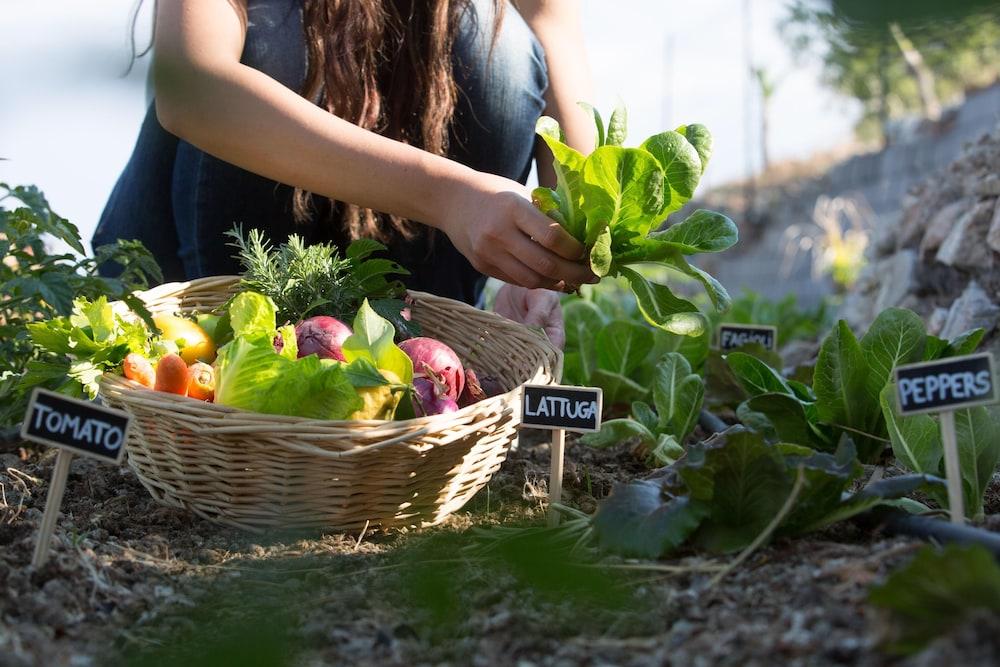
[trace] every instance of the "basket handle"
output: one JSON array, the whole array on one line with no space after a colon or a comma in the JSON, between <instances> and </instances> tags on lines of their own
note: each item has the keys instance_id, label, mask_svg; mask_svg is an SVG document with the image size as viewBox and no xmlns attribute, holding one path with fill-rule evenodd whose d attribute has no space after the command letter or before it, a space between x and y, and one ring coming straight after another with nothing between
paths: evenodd
<instances>
[{"instance_id":1,"label":"basket handle","mask_svg":"<svg viewBox=\"0 0 1000 667\"><path fill-rule=\"evenodd\" d=\"M357 447L341 452L331 452L307 443L300 443L280 442L279 445L285 448L308 454L334 459L344 459L396 445L407 440L424 436L428 434L430 430L427 426L386 440Z\"/></svg>"}]
</instances>

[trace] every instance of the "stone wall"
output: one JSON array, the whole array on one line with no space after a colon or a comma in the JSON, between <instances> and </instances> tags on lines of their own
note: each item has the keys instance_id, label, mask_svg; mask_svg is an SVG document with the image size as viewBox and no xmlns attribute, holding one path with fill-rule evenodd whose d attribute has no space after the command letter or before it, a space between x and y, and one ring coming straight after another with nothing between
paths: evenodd
<instances>
[{"instance_id":1,"label":"stone wall","mask_svg":"<svg viewBox=\"0 0 1000 667\"><path fill-rule=\"evenodd\" d=\"M913 309L925 318L931 332L947 339L976 326L987 329L987 348L1000 349L997 321L1000 316L1000 204L1000 127L999 123L994 131L967 145L958 158L944 169L935 173L905 195L899 223L882 228L871 250L871 261L845 301L843 314L854 327L864 328L884 307L899 306Z\"/></svg>"}]
</instances>

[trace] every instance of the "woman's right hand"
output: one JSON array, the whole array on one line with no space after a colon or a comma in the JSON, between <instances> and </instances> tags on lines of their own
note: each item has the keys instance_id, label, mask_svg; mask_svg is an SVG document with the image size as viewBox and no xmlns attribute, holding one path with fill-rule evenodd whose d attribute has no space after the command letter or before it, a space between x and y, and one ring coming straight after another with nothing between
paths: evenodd
<instances>
[{"instance_id":1,"label":"woman's right hand","mask_svg":"<svg viewBox=\"0 0 1000 667\"><path fill-rule=\"evenodd\" d=\"M572 290L584 283L594 283L599 280L584 260L585 248L557 223L538 211L531 202L528 188L510 179L475 171L473 176L451 192L443 217L437 225L478 271L506 282L529 288Z\"/></svg>"}]
</instances>

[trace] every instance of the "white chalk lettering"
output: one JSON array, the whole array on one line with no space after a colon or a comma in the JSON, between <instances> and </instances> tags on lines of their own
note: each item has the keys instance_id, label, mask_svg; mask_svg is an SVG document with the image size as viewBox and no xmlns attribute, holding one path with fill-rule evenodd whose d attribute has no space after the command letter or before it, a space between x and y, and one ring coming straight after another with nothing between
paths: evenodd
<instances>
[{"instance_id":1,"label":"white chalk lettering","mask_svg":"<svg viewBox=\"0 0 1000 667\"><path fill-rule=\"evenodd\" d=\"M51 411L51 408L45 405L41 404L35 404L35 421L34 428L41 428L46 413Z\"/></svg>"}]
</instances>

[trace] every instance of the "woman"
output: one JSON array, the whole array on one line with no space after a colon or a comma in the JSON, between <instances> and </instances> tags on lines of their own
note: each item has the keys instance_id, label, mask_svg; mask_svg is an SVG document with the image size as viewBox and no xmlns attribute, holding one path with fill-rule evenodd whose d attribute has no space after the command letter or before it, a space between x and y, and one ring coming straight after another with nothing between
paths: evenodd
<instances>
[{"instance_id":1,"label":"woman","mask_svg":"<svg viewBox=\"0 0 1000 667\"><path fill-rule=\"evenodd\" d=\"M236 223L264 229L276 243L294 232L314 240L347 241L365 235L386 241L391 256L413 272L408 286L471 302L477 300L485 273L508 283L497 296L497 311L526 323L544 326L558 343L563 339L556 290L597 280L581 260L582 246L531 206L525 182L534 145L534 122L543 111L560 119L570 144L582 148L593 141L588 119L574 104L590 94L575 0L521 0L516 8L497 0L160 0L156 7L154 76L155 106L147 115L134 153L111 196L93 239L95 246L119 238L138 238L154 251L168 280L234 272L237 268L222 233ZM539 172L543 182L552 180L547 159Z\"/></svg>"}]
</instances>

